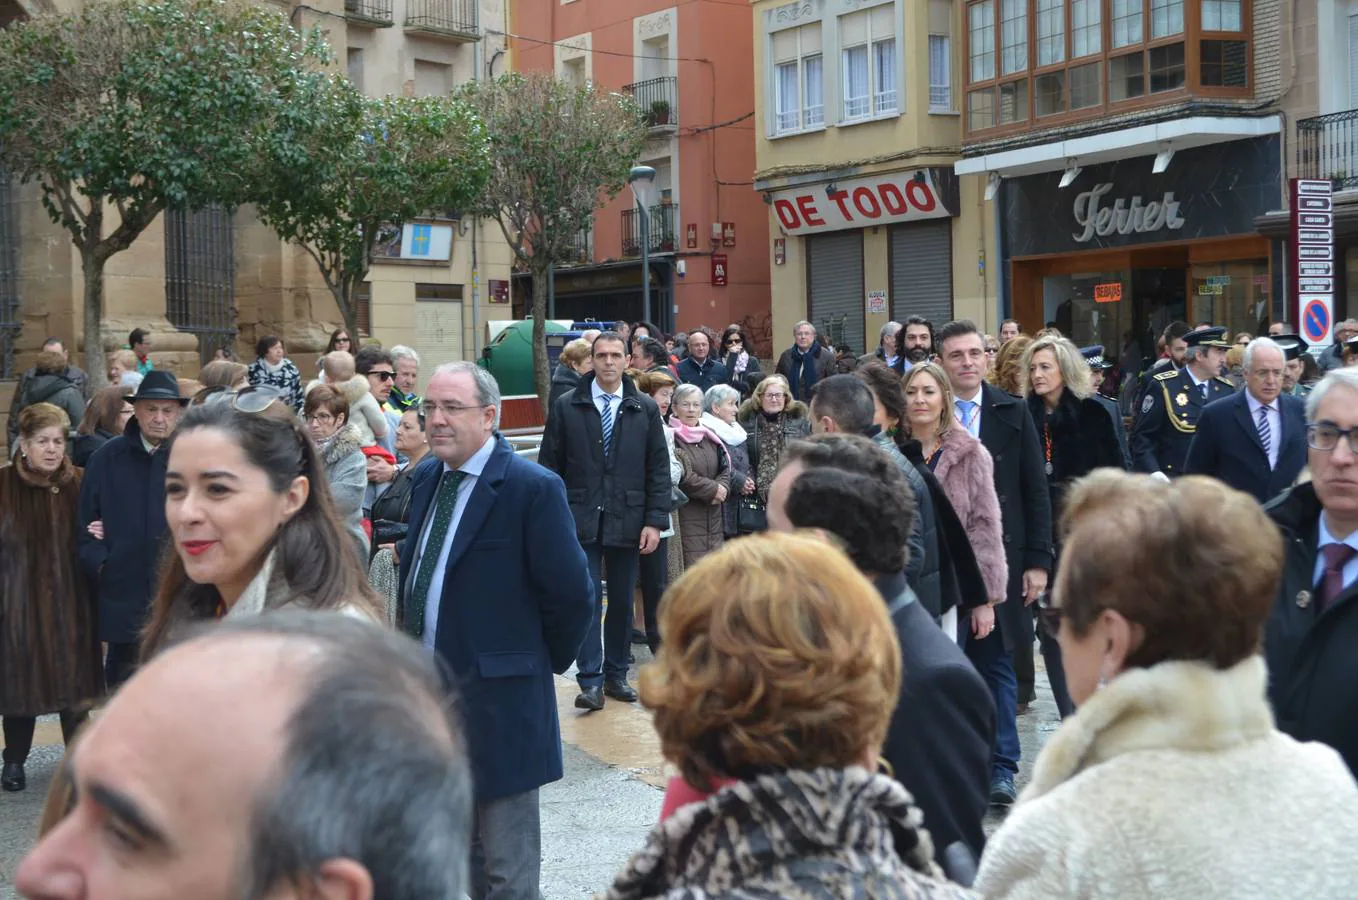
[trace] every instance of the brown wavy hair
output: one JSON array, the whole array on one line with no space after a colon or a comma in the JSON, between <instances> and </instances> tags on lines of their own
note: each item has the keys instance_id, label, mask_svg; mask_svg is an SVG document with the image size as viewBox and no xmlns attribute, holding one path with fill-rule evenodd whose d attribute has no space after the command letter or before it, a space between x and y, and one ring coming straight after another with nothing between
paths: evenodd
<instances>
[{"instance_id":1,"label":"brown wavy hair","mask_svg":"<svg viewBox=\"0 0 1358 900\"><path fill-rule=\"evenodd\" d=\"M117 427L117 419L122 413L124 404L130 403L134 391L131 387L124 385L114 385L104 388L95 393L87 408L78 428L78 434L87 435L101 429L112 434L121 434L121 430Z\"/></svg>"},{"instance_id":2,"label":"brown wavy hair","mask_svg":"<svg viewBox=\"0 0 1358 900\"><path fill-rule=\"evenodd\" d=\"M1022 364L1022 359L1025 351L1033 342L1033 338L1020 334L1002 345L995 357L986 378L993 385L1015 396L1023 396L1023 382L1025 374Z\"/></svg>"},{"instance_id":3,"label":"brown wavy hair","mask_svg":"<svg viewBox=\"0 0 1358 900\"><path fill-rule=\"evenodd\" d=\"M729 543L688 570L662 600L660 628L665 638L656 663L640 672L641 699L652 710L663 753L695 790L710 791L713 778L751 779L763 773L853 766L881 746L897 699L902 665L895 632L880 595L842 552L813 535L768 533Z\"/></svg>"}]
</instances>

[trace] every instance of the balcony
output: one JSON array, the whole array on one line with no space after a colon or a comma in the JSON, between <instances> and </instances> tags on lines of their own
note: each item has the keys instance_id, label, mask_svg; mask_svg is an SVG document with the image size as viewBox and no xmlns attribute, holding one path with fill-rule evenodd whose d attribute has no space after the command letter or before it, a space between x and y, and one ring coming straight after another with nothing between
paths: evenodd
<instances>
[{"instance_id":1,"label":"balcony","mask_svg":"<svg viewBox=\"0 0 1358 900\"><path fill-rule=\"evenodd\" d=\"M456 43L478 42L481 38L478 0L408 0L404 30Z\"/></svg>"},{"instance_id":2,"label":"balcony","mask_svg":"<svg viewBox=\"0 0 1358 900\"><path fill-rule=\"evenodd\" d=\"M678 122L677 97L677 78L673 76L663 76L625 85L622 90L633 98L640 108L643 119L653 132L672 131L677 129Z\"/></svg>"},{"instance_id":3,"label":"balcony","mask_svg":"<svg viewBox=\"0 0 1358 900\"><path fill-rule=\"evenodd\" d=\"M571 252L565 263L569 265L585 265L593 262L593 232L591 228L583 228L576 234Z\"/></svg>"},{"instance_id":4,"label":"balcony","mask_svg":"<svg viewBox=\"0 0 1358 900\"><path fill-rule=\"evenodd\" d=\"M1327 179L1333 182L1336 190L1358 188L1358 109L1356 109L1297 121L1298 176L1307 179Z\"/></svg>"},{"instance_id":5,"label":"balcony","mask_svg":"<svg viewBox=\"0 0 1358 900\"><path fill-rule=\"evenodd\" d=\"M649 252L653 254L674 252L677 248L676 223L678 219L677 204L662 204L649 208ZM638 209L633 208L622 211L622 257L627 258L639 257L642 251L641 232L641 221Z\"/></svg>"},{"instance_id":6,"label":"balcony","mask_svg":"<svg viewBox=\"0 0 1358 900\"><path fill-rule=\"evenodd\" d=\"M373 27L390 27L394 24L392 0L345 0L344 7L344 16L349 23L360 26Z\"/></svg>"}]
</instances>

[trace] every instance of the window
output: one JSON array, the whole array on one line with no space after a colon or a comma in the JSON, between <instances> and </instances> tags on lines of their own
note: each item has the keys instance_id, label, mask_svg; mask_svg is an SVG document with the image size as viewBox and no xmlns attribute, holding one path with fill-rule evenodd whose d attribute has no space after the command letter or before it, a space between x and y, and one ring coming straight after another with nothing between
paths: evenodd
<instances>
[{"instance_id":1,"label":"window","mask_svg":"<svg viewBox=\"0 0 1358 900\"><path fill-rule=\"evenodd\" d=\"M361 92L364 88L364 58L362 49L349 47L347 51L346 66L348 79L353 83L355 88Z\"/></svg>"},{"instance_id":2,"label":"window","mask_svg":"<svg viewBox=\"0 0 1358 900\"><path fill-rule=\"evenodd\" d=\"M1065 70L1055 72L1039 75L1035 80L1035 97L1036 115L1040 117L1065 112Z\"/></svg>"},{"instance_id":3,"label":"window","mask_svg":"<svg viewBox=\"0 0 1358 900\"><path fill-rule=\"evenodd\" d=\"M952 108L950 64L950 38L945 35L930 34L929 39L929 67L930 111L950 112Z\"/></svg>"},{"instance_id":4,"label":"window","mask_svg":"<svg viewBox=\"0 0 1358 900\"><path fill-rule=\"evenodd\" d=\"M1020 80L999 85L1000 100L999 105L999 124L1009 124L1023 121L1028 118L1028 80Z\"/></svg>"},{"instance_id":5,"label":"window","mask_svg":"<svg viewBox=\"0 0 1358 900\"><path fill-rule=\"evenodd\" d=\"M1064 0L1037 0L1037 44L1038 54L1037 65L1041 67L1061 62L1065 60L1065 17Z\"/></svg>"},{"instance_id":6,"label":"window","mask_svg":"<svg viewBox=\"0 0 1358 900\"><path fill-rule=\"evenodd\" d=\"M968 21L970 54L970 77L972 82L980 82L995 78L995 53L994 0L984 0L969 7Z\"/></svg>"},{"instance_id":7,"label":"window","mask_svg":"<svg viewBox=\"0 0 1358 900\"><path fill-rule=\"evenodd\" d=\"M1184 28L1183 0L1151 0L1151 33L1152 39L1171 36L1182 33Z\"/></svg>"},{"instance_id":8,"label":"window","mask_svg":"<svg viewBox=\"0 0 1358 900\"><path fill-rule=\"evenodd\" d=\"M1177 43L1171 45L1153 48L1148 52L1149 62L1150 92L1155 93L1173 90L1184 87L1185 81L1185 56L1184 44Z\"/></svg>"},{"instance_id":9,"label":"window","mask_svg":"<svg viewBox=\"0 0 1358 900\"><path fill-rule=\"evenodd\" d=\"M1100 52L1102 32L1101 27L1101 0L1070 0L1072 39L1071 56L1076 58Z\"/></svg>"},{"instance_id":10,"label":"window","mask_svg":"<svg viewBox=\"0 0 1358 900\"><path fill-rule=\"evenodd\" d=\"M1201 72L1201 81L1204 86L1237 87L1248 87L1247 62L1247 43L1243 41L1203 40L1200 46Z\"/></svg>"},{"instance_id":11,"label":"window","mask_svg":"<svg viewBox=\"0 0 1358 900\"><path fill-rule=\"evenodd\" d=\"M894 4L884 4L870 9L841 17L839 23L842 63L843 120L848 121L893 114L897 111L897 76Z\"/></svg>"},{"instance_id":12,"label":"window","mask_svg":"<svg viewBox=\"0 0 1358 900\"><path fill-rule=\"evenodd\" d=\"M440 97L447 96L452 89L451 66L447 64L417 59L414 62L414 85L416 97Z\"/></svg>"},{"instance_id":13,"label":"window","mask_svg":"<svg viewBox=\"0 0 1358 900\"><path fill-rule=\"evenodd\" d=\"M209 206L197 211L170 210L165 213L165 287L168 318L178 329L198 336L201 362L210 362L218 348L233 345L237 332L237 317L234 302L234 276L235 268L233 224L231 214L220 206Z\"/></svg>"},{"instance_id":14,"label":"window","mask_svg":"<svg viewBox=\"0 0 1358 900\"><path fill-rule=\"evenodd\" d=\"M1101 63L1095 62L1070 68L1070 109L1075 110L1099 106L1102 102L1101 91Z\"/></svg>"},{"instance_id":15,"label":"window","mask_svg":"<svg viewBox=\"0 0 1358 900\"><path fill-rule=\"evenodd\" d=\"M1002 5L1001 38L1002 73L1006 75L1024 71L1028 66L1027 29L1027 0L1000 0Z\"/></svg>"},{"instance_id":16,"label":"window","mask_svg":"<svg viewBox=\"0 0 1358 900\"><path fill-rule=\"evenodd\" d=\"M775 136L823 126L824 120L823 79L823 60L821 52L821 26L816 23L777 32L771 35L771 55L774 65L773 79L774 109L773 131Z\"/></svg>"},{"instance_id":17,"label":"window","mask_svg":"<svg viewBox=\"0 0 1358 900\"><path fill-rule=\"evenodd\" d=\"M1242 31L1242 17L1241 0L1201 0L1202 26L1203 31L1219 31L1238 32Z\"/></svg>"},{"instance_id":18,"label":"window","mask_svg":"<svg viewBox=\"0 0 1358 900\"><path fill-rule=\"evenodd\" d=\"M1145 89L1144 52L1140 51L1115 58L1109 59L1109 89L1110 99L1114 102L1144 96Z\"/></svg>"},{"instance_id":19,"label":"window","mask_svg":"<svg viewBox=\"0 0 1358 900\"><path fill-rule=\"evenodd\" d=\"M992 127L996 124L994 103L995 93L993 89L970 92L967 96L968 129L973 131Z\"/></svg>"},{"instance_id":20,"label":"window","mask_svg":"<svg viewBox=\"0 0 1358 900\"><path fill-rule=\"evenodd\" d=\"M1112 45L1115 49L1144 41L1144 32L1142 14L1144 0L1112 0Z\"/></svg>"}]
</instances>

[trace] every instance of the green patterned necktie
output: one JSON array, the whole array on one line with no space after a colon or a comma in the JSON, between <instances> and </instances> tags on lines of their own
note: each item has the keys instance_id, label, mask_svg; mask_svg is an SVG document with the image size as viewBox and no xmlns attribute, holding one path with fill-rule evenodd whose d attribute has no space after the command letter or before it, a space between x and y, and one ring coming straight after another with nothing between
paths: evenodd
<instances>
[{"instance_id":1,"label":"green patterned necktie","mask_svg":"<svg viewBox=\"0 0 1358 900\"><path fill-rule=\"evenodd\" d=\"M423 639L425 611L429 591L444 543L447 538L457 503L457 490L465 476L464 471L445 472L441 479L435 501L432 524L419 561L409 608L411 614L406 622L408 634L417 639Z\"/></svg>"}]
</instances>

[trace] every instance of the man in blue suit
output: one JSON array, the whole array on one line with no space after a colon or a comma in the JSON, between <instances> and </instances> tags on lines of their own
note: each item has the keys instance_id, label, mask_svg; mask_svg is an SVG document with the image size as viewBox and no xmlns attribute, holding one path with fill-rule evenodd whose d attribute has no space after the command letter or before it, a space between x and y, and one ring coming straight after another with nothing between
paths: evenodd
<instances>
[{"instance_id":1,"label":"man in blue suit","mask_svg":"<svg viewBox=\"0 0 1358 900\"><path fill-rule=\"evenodd\" d=\"M517 456L497 431L500 408L499 387L487 371L467 362L441 365L429 383L421 407L432 452L413 474L409 535L400 549L401 627L441 656L462 711L475 781L475 818L471 852L472 900L535 900L539 897L540 831L538 788L564 775L553 673L562 673L573 663L591 619L594 597L586 558L574 536L575 526L559 476Z\"/></svg>"},{"instance_id":2,"label":"man in blue suit","mask_svg":"<svg viewBox=\"0 0 1358 900\"><path fill-rule=\"evenodd\" d=\"M1284 350L1271 338L1256 338L1245 349L1243 365L1246 389L1203 409L1184 464L1184 474L1210 475L1264 503L1292 485L1307 462L1304 405L1300 399L1282 393L1285 359Z\"/></svg>"}]
</instances>

